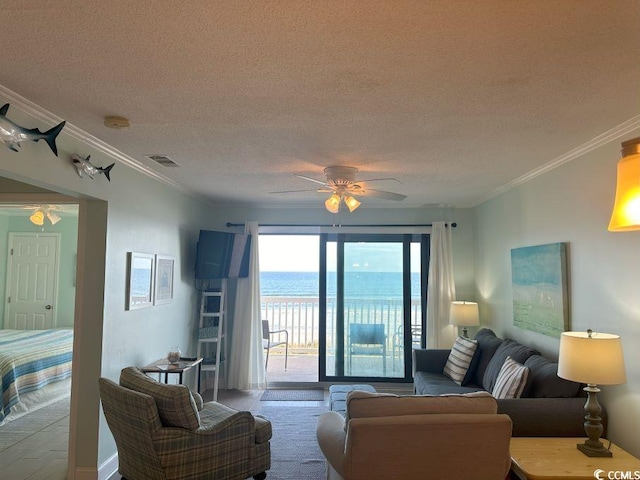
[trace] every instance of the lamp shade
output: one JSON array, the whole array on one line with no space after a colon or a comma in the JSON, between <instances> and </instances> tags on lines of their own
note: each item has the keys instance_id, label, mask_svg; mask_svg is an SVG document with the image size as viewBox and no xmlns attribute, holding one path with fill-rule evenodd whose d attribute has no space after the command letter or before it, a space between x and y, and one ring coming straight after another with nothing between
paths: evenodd
<instances>
[{"instance_id":1,"label":"lamp shade","mask_svg":"<svg viewBox=\"0 0 640 480\"><path fill-rule=\"evenodd\" d=\"M49 210L46 214L47 219L51 222L52 225L54 225L60 221L61 219L60 215L59 217L55 212Z\"/></svg>"},{"instance_id":2,"label":"lamp shade","mask_svg":"<svg viewBox=\"0 0 640 480\"><path fill-rule=\"evenodd\" d=\"M601 385L612 385L626 383L626 375L621 340L618 335L587 331L589 332L565 332L561 334L558 365L558 376L565 379L586 384Z\"/></svg>"},{"instance_id":3,"label":"lamp shade","mask_svg":"<svg viewBox=\"0 0 640 480\"><path fill-rule=\"evenodd\" d=\"M44 224L44 214L41 209L37 209L29 218L30 220L33 224L41 226Z\"/></svg>"},{"instance_id":4,"label":"lamp shade","mask_svg":"<svg viewBox=\"0 0 640 480\"><path fill-rule=\"evenodd\" d=\"M451 302L450 309L449 322L451 325L464 326L475 326L479 325L479 315L478 304L474 302L459 301Z\"/></svg>"},{"instance_id":5,"label":"lamp shade","mask_svg":"<svg viewBox=\"0 0 640 480\"><path fill-rule=\"evenodd\" d=\"M344 196L344 201L348 208L350 212L352 212L356 210L361 204L358 200L351 196L346 196L345 198Z\"/></svg>"},{"instance_id":6,"label":"lamp shade","mask_svg":"<svg viewBox=\"0 0 640 480\"><path fill-rule=\"evenodd\" d=\"M610 231L625 231L640 230L640 137L622 143L622 152L623 158L618 162L617 169L617 180L615 201L613 210L608 229Z\"/></svg>"},{"instance_id":7,"label":"lamp shade","mask_svg":"<svg viewBox=\"0 0 640 480\"><path fill-rule=\"evenodd\" d=\"M325 206L328 211L335 214L339 212L340 202L340 198L341 197L334 193L325 201Z\"/></svg>"}]
</instances>

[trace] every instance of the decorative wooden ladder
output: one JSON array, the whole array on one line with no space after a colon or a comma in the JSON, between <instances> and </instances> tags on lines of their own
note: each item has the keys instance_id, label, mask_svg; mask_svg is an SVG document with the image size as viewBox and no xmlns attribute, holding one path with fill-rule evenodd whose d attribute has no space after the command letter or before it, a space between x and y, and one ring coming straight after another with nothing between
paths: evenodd
<instances>
[{"instance_id":1,"label":"decorative wooden ladder","mask_svg":"<svg viewBox=\"0 0 640 480\"><path fill-rule=\"evenodd\" d=\"M202 365L202 372L214 371L214 387L213 400L217 401L220 376L220 371L226 364L227 346L226 323L226 280L223 279L219 290L215 291L203 291L202 294L200 308L199 331L197 354L199 358L204 358Z\"/></svg>"}]
</instances>

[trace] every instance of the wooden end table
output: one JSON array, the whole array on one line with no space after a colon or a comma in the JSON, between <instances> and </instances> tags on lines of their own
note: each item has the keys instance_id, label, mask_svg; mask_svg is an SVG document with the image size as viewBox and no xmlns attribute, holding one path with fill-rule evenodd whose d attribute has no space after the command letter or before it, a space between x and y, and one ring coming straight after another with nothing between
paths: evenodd
<instances>
[{"instance_id":1,"label":"wooden end table","mask_svg":"<svg viewBox=\"0 0 640 480\"><path fill-rule=\"evenodd\" d=\"M602 480L608 480L608 473L614 471L631 472L631 477L610 477L614 478L640 478L640 460L614 444L611 444L612 457L588 457L578 450L576 444L584 442L586 438L540 437L512 437L510 444L510 449L512 461L512 472L519 478L523 480L594 480L596 470L602 470L599 476ZM604 445L608 446L608 440L601 439Z\"/></svg>"},{"instance_id":2,"label":"wooden end table","mask_svg":"<svg viewBox=\"0 0 640 480\"><path fill-rule=\"evenodd\" d=\"M161 381L162 374L164 374L164 383L167 384L169 374L179 374L179 383L182 384L183 380L183 373L192 368L197 366L196 392L200 393L201 370L203 358L189 359L181 359L178 364L170 364L166 358L162 358L146 366L140 368L141 371L145 373L158 373L158 380Z\"/></svg>"}]
</instances>

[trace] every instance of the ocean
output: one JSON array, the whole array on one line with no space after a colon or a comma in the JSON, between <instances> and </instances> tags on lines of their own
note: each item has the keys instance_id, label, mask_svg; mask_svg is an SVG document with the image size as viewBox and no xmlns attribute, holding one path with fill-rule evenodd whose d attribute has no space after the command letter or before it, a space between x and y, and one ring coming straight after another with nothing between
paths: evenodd
<instances>
[{"instance_id":1,"label":"ocean","mask_svg":"<svg viewBox=\"0 0 640 480\"><path fill-rule=\"evenodd\" d=\"M402 272L345 272L345 297L353 299L361 298L372 299L402 299ZM317 297L319 290L319 272L267 272L263 271L260 274L261 296L302 297ZM336 272L328 272L327 290L329 298L336 296ZM412 273L411 286L412 298L420 298L420 278L418 273Z\"/></svg>"}]
</instances>

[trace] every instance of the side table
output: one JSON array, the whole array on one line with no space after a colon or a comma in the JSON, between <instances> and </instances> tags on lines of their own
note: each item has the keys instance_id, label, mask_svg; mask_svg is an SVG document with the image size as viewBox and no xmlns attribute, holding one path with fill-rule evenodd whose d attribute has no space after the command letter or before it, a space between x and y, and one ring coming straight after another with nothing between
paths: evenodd
<instances>
[{"instance_id":1,"label":"side table","mask_svg":"<svg viewBox=\"0 0 640 480\"><path fill-rule=\"evenodd\" d=\"M145 373L158 373L158 380L161 381L162 374L164 374L164 384L168 383L168 378L169 374L179 374L179 383L183 384L183 373L192 368L197 366L196 385L196 392L200 393L201 370L203 358L187 359L181 358L178 364L170 364L166 358L162 358L146 366L140 368L141 371Z\"/></svg>"},{"instance_id":2,"label":"side table","mask_svg":"<svg viewBox=\"0 0 640 480\"><path fill-rule=\"evenodd\" d=\"M522 480L593 480L597 478L604 480L610 478L640 478L640 460L616 445L611 443L612 457L588 457L576 448L577 443L583 443L586 438L540 437L512 437L510 444L510 449L512 461L512 473ZM608 472L631 472L630 477L609 477ZM609 444L607 439L601 439L605 446ZM596 476L598 469L602 472Z\"/></svg>"}]
</instances>

